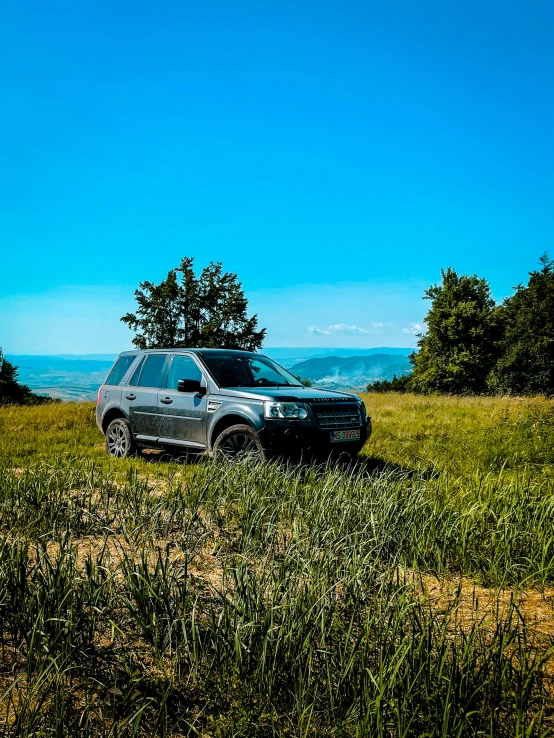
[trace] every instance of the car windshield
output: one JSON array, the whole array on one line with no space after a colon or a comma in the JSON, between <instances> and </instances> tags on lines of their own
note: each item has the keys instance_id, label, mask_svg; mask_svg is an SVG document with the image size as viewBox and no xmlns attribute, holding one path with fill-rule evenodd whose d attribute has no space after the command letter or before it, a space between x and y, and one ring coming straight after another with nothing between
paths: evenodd
<instances>
[{"instance_id":1,"label":"car windshield","mask_svg":"<svg viewBox=\"0 0 554 738\"><path fill-rule=\"evenodd\" d=\"M227 354L203 353L202 358L219 386L227 388L236 387L276 387L289 386L300 387L304 386L294 376L268 358L259 356L251 356Z\"/></svg>"}]
</instances>

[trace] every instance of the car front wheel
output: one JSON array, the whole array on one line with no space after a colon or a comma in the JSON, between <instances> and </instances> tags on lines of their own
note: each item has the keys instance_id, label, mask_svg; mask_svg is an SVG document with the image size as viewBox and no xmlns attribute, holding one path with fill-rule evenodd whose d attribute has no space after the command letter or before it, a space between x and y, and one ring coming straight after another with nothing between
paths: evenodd
<instances>
[{"instance_id":1,"label":"car front wheel","mask_svg":"<svg viewBox=\"0 0 554 738\"><path fill-rule=\"evenodd\" d=\"M261 461L266 457L261 443L258 434L248 425L239 424L230 427L223 431L216 439L213 449L213 455L215 459L222 458L233 459L251 457L253 461Z\"/></svg>"}]
</instances>

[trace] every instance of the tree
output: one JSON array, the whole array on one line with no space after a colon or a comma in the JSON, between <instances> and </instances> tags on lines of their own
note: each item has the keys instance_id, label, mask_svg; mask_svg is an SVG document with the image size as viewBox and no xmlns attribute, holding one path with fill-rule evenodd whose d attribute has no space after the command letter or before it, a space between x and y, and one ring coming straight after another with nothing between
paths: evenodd
<instances>
[{"instance_id":1,"label":"tree","mask_svg":"<svg viewBox=\"0 0 554 738\"><path fill-rule=\"evenodd\" d=\"M458 275L451 267L445 271L441 269L442 284L432 286L424 293L424 298L433 301L425 320L428 328L427 334L419 336L418 344L420 351L411 355L410 359L414 367L409 383L412 390L421 392L479 393L487 390L487 378L497 358L500 335L500 324L498 311L490 294L490 288L486 280L476 276Z\"/></svg>"},{"instance_id":2,"label":"tree","mask_svg":"<svg viewBox=\"0 0 554 738\"><path fill-rule=\"evenodd\" d=\"M236 274L224 272L221 262L211 263L203 269L199 277L195 275L193 258L184 256L179 267L169 271L167 278L157 285L149 281L141 282L134 294L138 305L136 313L128 313L120 319L136 333L133 343L138 349L202 347L256 350L262 346L266 329L257 330L257 315L247 317L248 303Z\"/></svg>"},{"instance_id":3,"label":"tree","mask_svg":"<svg viewBox=\"0 0 554 738\"><path fill-rule=\"evenodd\" d=\"M511 394L554 394L554 263L545 253L540 259L542 269L530 273L527 286L518 285L514 294L505 300L499 310L504 330L501 354L489 380L489 387L493 391Z\"/></svg>"},{"instance_id":4,"label":"tree","mask_svg":"<svg viewBox=\"0 0 554 738\"><path fill-rule=\"evenodd\" d=\"M19 397L21 393L21 385L18 384L17 379L17 368L5 358L1 349L0 350L0 403L11 402L15 402Z\"/></svg>"}]
</instances>

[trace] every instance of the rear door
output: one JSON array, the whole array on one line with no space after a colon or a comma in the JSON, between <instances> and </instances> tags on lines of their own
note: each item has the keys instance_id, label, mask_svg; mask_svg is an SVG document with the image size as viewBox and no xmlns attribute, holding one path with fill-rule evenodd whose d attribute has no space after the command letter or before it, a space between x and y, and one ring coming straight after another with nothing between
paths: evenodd
<instances>
[{"instance_id":1,"label":"rear door","mask_svg":"<svg viewBox=\"0 0 554 738\"><path fill-rule=\"evenodd\" d=\"M123 392L122 400L126 403L126 407L134 435L139 440L154 442L159 438L158 405L158 395L160 388L165 386L168 354L147 354L135 372L127 388Z\"/></svg>"},{"instance_id":2,"label":"rear door","mask_svg":"<svg viewBox=\"0 0 554 738\"><path fill-rule=\"evenodd\" d=\"M179 379L194 379L202 381L203 377L201 369L191 355L181 354L173 354L170 359L169 369L167 375L166 387L158 393L158 409L160 442L176 441L176 445L200 446L205 447L207 442L206 415L207 396L199 393L186 393L177 391Z\"/></svg>"}]
</instances>

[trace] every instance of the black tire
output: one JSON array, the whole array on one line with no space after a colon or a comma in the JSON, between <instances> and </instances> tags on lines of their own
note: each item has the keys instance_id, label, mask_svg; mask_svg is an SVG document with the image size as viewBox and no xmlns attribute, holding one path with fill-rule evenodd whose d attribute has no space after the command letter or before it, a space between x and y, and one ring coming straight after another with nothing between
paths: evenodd
<instances>
[{"instance_id":1,"label":"black tire","mask_svg":"<svg viewBox=\"0 0 554 738\"><path fill-rule=\"evenodd\" d=\"M262 462L265 458L265 454L258 434L249 426L245 424L237 424L225 429L217 438L214 444L213 451L213 458L218 459L222 458L233 459L244 458L249 455L254 462Z\"/></svg>"},{"instance_id":2,"label":"black tire","mask_svg":"<svg viewBox=\"0 0 554 738\"><path fill-rule=\"evenodd\" d=\"M117 418L108 425L105 436L105 447L108 455L117 458L126 458L136 454L136 446L129 423L123 418Z\"/></svg>"}]
</instances>

